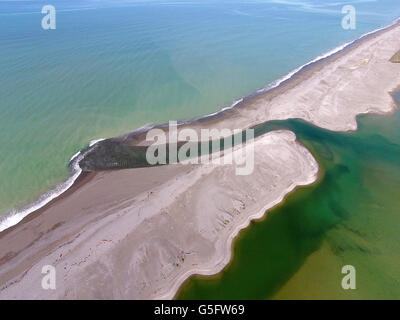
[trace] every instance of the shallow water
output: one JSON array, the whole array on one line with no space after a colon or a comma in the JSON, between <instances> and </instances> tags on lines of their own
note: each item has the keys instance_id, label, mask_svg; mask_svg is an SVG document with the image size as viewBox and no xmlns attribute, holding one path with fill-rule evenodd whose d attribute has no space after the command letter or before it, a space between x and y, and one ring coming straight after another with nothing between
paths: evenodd
<instances>
[{"instance_id":1,"label":"shallow water","mask_svg":"<svg viewBox=\"0 0 400 320\"><path fill-rule=\"evenodd\" d=\"M41 29L41 9L43 1L0 1L0 143L0 215L29 203L67 178L70 174L67 167L70 157L88 144L90 140L120 135L148 123L157 123L201 116L218 110L246 94L266 85L319 55L341 44L389 23L400 14L398 0L372 2L354 1L359 12L357 30L347 32L341 28L341 5L332 5L331 1L308 1L307 7L301 2L294 1L290 5L270 2L220 1L121 1L59 0L53 1L57 11L57 30L47 31Z\"/></svg>"},{"instance_id":2,"label":"shallow water","mask_svg":"<svg viewBox=\"0 0 400 320\"><path fill-rule=\"evenodd\" d=\"M261 87L334 47L387 24L400 15L398 0L374 1L351 1L359 12L357 30L345 31L340 28L341 6L328 1L293 1L286 4L269 2L217 1L168 1L144 3L137 1L54 1L57 11L57 30L47 32L40 29L42 1L0 2L0 151L0 215L28 203L68 177L67 165L71 156L94 139L119 135L148 123L157 123L200 116L212 112ZM399 113L391 117L365 116L360 121L360 131L352 134L330 133L295 120L274 125L291 128L315 155L325 172L317 185L297 190L265 218L241 233L234 247L234 261L222 274L207 279L196 277L186 283L179 298L399 298L400 225L398 191L400 180L399 163L400 117ZM357 290L353 292L340 289L341 266L352 263L357 269ZM259 132L272 128L270 123Z\"/></svg>"},{"instance_id":3,"label":"shallow water","mask_svg":"<svg viewBox=\"0 0 400 320\"><path fill-rule=\"evenodd\" d=\"M263 299L267 298L280 299L387 299L400 298L400 218L400 199L399 195L400 181L400 111L391 116L366 115L359 118L359 130L354 133L335 133L317 128L298 120L275 122L273 128L284 127L294 131L300 141L310 149L317 159L322 169L322 175L318 182L312 186L299 188L290 194L282 204L270 211L264 219L252 223L250 227L241 232L233 247L233 259L220 275L209 277L194 276L186 282L177 296L180 299ZM356 269L357 290L344 290L341 286L342 275L341 270L344 265L353 265ZM268 131L272 124L265 124L258 132ZM400 106L400 92L396 97Z\"/></svg>"}]
</instances>

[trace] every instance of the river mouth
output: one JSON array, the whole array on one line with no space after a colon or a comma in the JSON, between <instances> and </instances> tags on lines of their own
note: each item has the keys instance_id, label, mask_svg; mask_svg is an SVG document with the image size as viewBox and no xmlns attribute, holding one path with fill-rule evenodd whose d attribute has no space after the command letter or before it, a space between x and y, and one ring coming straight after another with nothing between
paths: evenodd
<instances>
[{"instance_id":1,"label":"river mouth","mask_svg":"<svg viewBox=\"0 0 400 320\"><path fill-rule=\"evenodd\" d=\"M253 222L249 228L241 232L233 246L233 259L221 273L211 277L194 276L187 280L177 295L177 299L389 299L400 298L400 289L397 284L400 279L399 263L400 239L397 231L400 227L400 217L396 209L400 206L398 195L400 184L400 131L400 111L390 115L364 115L358 117L359 131L350 133L337 133L318 128L299 120L290 120L265 124L255 129L260 132L274 128L286 128L296 133L297 137L315 156L323 172L318 182L311 186L299 188L264 218ZM353 265L357 271L357 290L345 290L341 288L342 268L346 265ZM396 92L393 97L400 105L400 93Z\"/></svg>"}]
</instances>

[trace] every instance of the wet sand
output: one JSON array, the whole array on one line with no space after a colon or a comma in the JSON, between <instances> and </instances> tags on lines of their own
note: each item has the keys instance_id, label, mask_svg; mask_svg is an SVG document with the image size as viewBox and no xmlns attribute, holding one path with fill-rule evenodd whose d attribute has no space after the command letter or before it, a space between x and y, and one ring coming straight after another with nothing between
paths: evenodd
<instances>
[{"instance_id":1,"label":"wet sand","mask_svg":"<svg viewBox=\"0 0 400 320\"><path fill-rule=\"evenodd\" d=\"M280 202L295 186L313 183L317 178L318 166L311 154L295 140L294 134L288 131L274 131L257 138L253 144L255 151L255 170L250 176L237 176L233 165L175 165L88 173L63 195L24 219L21 223L0 233L0 299L7 299L102 299L106 298L137 299L171 298L185 279L194 273L213 274L221 270L230 260L232 238L253 219L263 216L266 210ZM393 110L394 102L388 93L400 85L400 65L388 61L400 48L400 26L396 25L366 38L321 63L315 64L275 89L245 101L238 107L227 111L220 116L183 125L193 128L244 129L269 120L295 118L301 118L323 128L336 131L356 130L356 115L364 113L387 113ZM49 263L57 270L57 290L43 290L41 268ZM118 139L130 145L147 145L142 135L133 134ZM240 146L233 152L241 152Z\"/></svg>"}]
</instances>

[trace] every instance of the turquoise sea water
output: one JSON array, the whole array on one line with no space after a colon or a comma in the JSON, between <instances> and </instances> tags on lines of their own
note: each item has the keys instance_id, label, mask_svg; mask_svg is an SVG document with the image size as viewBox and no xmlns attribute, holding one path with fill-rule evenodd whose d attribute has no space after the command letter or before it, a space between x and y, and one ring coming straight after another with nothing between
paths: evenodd
<instances>
[{"instance_id":1,"label":"turquoise sea water","mask_svg":"<svg viewBox=\"0 0 400 320\"><path fill-rule=\"evenodd\" d=\"M0 1L0 215L22 208L70 177L68 165L70 157L94 139L123 134L146 124L185 119L208 114L230 104L242 96L263 87L301 65L328 51L365 33L388 24L400 15L399 0L363 1L260 1L112 1L66 0L38 1ZM341 28L341 7L349 2L357 8L357 29L349 31ZM41 7L46 4L53 4L57 11L57 30L44 31L41 27Z\"/></svg>"}]
</instances>

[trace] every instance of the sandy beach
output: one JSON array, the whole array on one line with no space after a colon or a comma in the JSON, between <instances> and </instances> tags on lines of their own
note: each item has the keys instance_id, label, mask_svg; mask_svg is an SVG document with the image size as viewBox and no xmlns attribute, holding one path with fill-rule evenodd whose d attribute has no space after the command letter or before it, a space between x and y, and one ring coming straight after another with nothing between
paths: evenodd
<instances>
[{"instance_id":1,"label":"sandy beach","mask_svg":"<svg viewBox=\"0 0 400 320\"><path fill-rule=\"evenodd\" d=\"M345 48L323 59L305 66L289 79L284 81L278 86L266 92L245 97L233 108L229 108L220 113L192 121L181 123L179 127L183 129L187 127L198 130L210 128L219 129L246 129L267 121L295 118L302 119L322 128L334 131L353 131L357 129L356 117L361 114L372 113L379 114L391 112L397 107L389 93L397 90L400 82L399 65L389 61L400 48L398 38L400 31L400 24L397 23L384 29L365 36L360 39L348 44ZM149 145L145 138L146 131L130 133L115 139L120 143L132 145ZM160 125L163 130L169 130L164 125Z\"/></svg>"},{"instance_id":2,"label":"sandy beach","mask_svg":"<svg viewBox=\"0 0 400 320\"><path fill-rule=\"evenodd\" d=\"M270 132L259 137L252 142L255 152L255 170L248 176L236 176L234 165L203 164L199 165L170 165L158 167L117 170L85 173L66 193L27 217L18 224L0 233L0 299L171 299L185 279L194 274L214 274L222 270L231 258L231 246L233 238L254 219L262 217L266 211L282 201L296 186L307 185L316 181L318 176L318 164L309 151L297 141L293 132L283 130ZM389 113L396 107L389 93L400 86L400 65L389 61L400 48L400 24L368 36L342 51L302 70L299 74L270 91L245 100L236 108L226 111L218 117L212 117L180 126L184 128L246 129L267 121L300 118L320 127L334 131L357 130L356 115L368 113ZM57 290L43 290L41 286L43 265L55 266L57 274ZM130 145L147 145L142 135L132 134L116 139ZM250 145L234 147L233 155Z\"/></svg>"}]
</instances>

